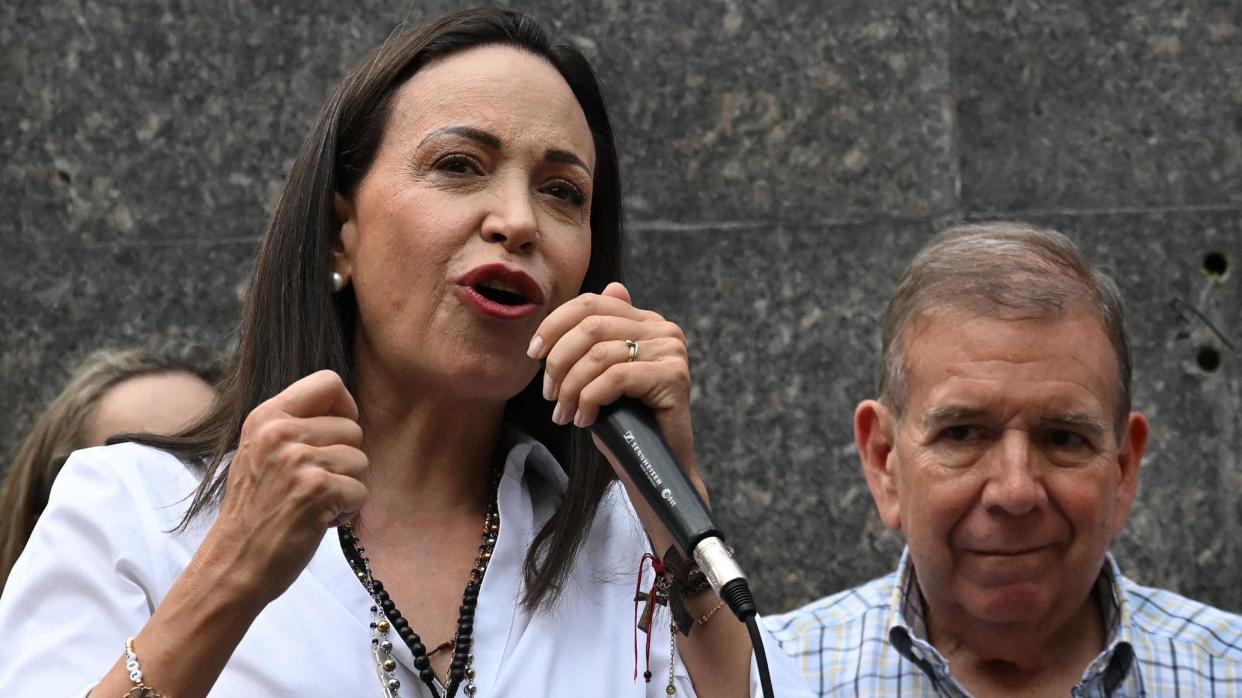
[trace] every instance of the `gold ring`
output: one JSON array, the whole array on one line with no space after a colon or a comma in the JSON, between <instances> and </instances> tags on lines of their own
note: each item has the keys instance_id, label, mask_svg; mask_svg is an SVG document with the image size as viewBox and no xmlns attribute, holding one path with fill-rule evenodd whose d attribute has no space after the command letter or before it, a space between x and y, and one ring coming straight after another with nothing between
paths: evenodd
<instances>
[{"instance_id":1,"label":"gold ring","mask_svg":"<svg viewBox=\"0 0 1242 698\"><path fill-rule=\"evenodd\" d=\"M627 362L633 362L638 360L639 354L638 340L627 339L625 340L628 350Z\"/></svg>"}]
</instances>

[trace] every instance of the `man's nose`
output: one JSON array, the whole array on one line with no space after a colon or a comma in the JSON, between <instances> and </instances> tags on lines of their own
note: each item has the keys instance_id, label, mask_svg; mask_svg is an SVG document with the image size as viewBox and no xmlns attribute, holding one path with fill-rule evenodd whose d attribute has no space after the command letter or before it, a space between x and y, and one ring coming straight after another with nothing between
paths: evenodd
<instances>
[{"instance_id":1,"label":"man's nose","mask_svg":"<svg viewBox=\"0 0 1242 698\"><path fill-rule=\"evenodd\" d=\"M1042 478L1036 449L1031 445L1029 435L1020 431L1008 431L997 444L982 496L984 505L990 510L999 511L1015 516L1021 516L1040 508L1047 500L1047 495Z\"/></svg>"},{"instance_id":2,"label":"man's nose","mask_svg":"<svg viewBox=\"0 0 1242 698\"><path fill-rule=\"evenodd\" d=\"M491 206L484 219L481 229L481 234L485 241L502 244L508 252L515 254L532 252L537 244L539 232L533 194L524 182L513 181L506 183L498 190Z\"/></svg>"}]
</instances>

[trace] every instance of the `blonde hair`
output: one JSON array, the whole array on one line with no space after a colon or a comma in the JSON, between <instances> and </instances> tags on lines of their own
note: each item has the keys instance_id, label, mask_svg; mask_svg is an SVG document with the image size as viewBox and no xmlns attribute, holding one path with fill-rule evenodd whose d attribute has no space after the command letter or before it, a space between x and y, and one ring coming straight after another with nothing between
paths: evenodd
<instances>
[{"instance_id":1,"label":"blonde hair","mask_svg":"<svg viewBox=\"0 0 1242 698\"><path fill-rule=\"evenodd\" d=\"M4 586L11 568L23 550L34 526L46 505L51 486L65 460L72 451L85 447L95 409L102 396L112 387L128 379L144 375L167 373L189 373L214 386L218 381L223 368L218 358L209 350L198 345L181 342L170 342L152 349L100 350L86 357L74 373L69 382L37 421L19 447L0 487L0 590Z\"/></svg>"}]
</instances>

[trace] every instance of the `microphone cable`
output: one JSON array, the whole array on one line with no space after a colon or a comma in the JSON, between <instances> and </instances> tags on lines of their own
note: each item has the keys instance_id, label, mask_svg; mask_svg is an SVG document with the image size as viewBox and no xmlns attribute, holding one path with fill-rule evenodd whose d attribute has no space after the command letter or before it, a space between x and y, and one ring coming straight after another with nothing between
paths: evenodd
<instances>
[{"instance_id":1,"label":"microphone cable","mask_svg":"<svg viewBox=\"0 0 1242 698\"><path fill-rule=\"evenodd\" d=\"M669 531L678 547L696 562L711 586L739 620L746 625L753 649L764 698L774 698L767 658L757 618L757 610L747 578L732 556L732 551L723 543L723 534L713 520L707 507L671 451L648 408L634 398L622 397L613 403L602 407L592 431L614 455L642 497Z\"/></svg>"},{"instance_id":2,"label":"microphone cable","mask_svg":"<svg viewBox=\"0 0 1242 698\"><path fill-rule=\"evenodd\" d=\"M756 665L760 680L762 691L765 698L774 698L774 694L763 641L756 616L752 616L746 620L747 627L754 650Z\"/></svg>"},{"instance_id":3,"label":"microphone cable","mask_svg":"<svg viewBox=\"0 0 1242 698\"><path fill-rule=\"evenodd\" d=\"M743 576L727 582L719 592L722 599L739 620L746 625L751 642L764 698L774 698L774 694L764 645L758 623L757 610L748 582Z\"/></svg>"}]
</instances>

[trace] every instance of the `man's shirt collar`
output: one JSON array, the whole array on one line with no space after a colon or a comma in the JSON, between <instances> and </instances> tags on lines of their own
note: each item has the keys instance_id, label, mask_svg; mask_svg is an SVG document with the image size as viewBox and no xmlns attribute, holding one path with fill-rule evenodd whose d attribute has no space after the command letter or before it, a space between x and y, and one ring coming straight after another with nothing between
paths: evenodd
<instances>
[{"instance_id":1,"label":"man's shirt collar","mask_svg":"<svg viewBox=\"0 0 1242 698\"><path fill-rule=\"evenodd\" d=\"M1144 695L1140 671L1134 671L1134 653L1131 635L1131 610L1121 589L1119 568L1111 554L1106 554L1105 563L1093 589L1103 610L1106 635L1105 648L1088 666L1074 691L1075 696L1110 696L1124 683L1129 682L1127 695ZM935 684L940 694L957 698L971 695L951 676L947 659L930 643L924 603L908 547L903 552L896 574L896 583L892 591L886 629L890 644L905 658L920 667Z\"/></svg>"}]
</instances>

